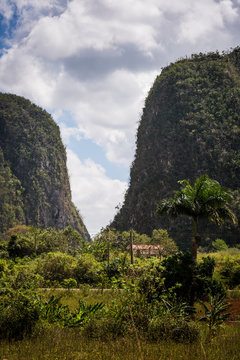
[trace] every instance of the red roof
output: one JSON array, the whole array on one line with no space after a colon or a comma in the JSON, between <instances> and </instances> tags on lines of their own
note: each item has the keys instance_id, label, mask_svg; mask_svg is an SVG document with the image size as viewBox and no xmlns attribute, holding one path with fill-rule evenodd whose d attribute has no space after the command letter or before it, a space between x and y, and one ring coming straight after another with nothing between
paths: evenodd
<instances>
[{"instance_id":1,"label":"red roof","mask_svg":"<svg viewBox=\"0 0 240 360\"><path fill-rule=\"evenodd\" d=\"M134 251L135 250L162 250L163 248L163 246L159 245L144 245L140 244L142 245L132 245ZM127 249L130 249L130 245L129 246L128 244Z\"/></svg>"}]
</instances>

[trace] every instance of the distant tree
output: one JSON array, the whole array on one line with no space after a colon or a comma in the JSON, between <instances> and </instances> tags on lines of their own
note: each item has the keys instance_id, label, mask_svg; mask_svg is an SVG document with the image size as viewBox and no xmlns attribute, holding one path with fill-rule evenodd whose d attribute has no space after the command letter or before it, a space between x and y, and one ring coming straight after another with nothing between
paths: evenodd
<instances>
[{"instance_id":1,"label":"distant tree","mask_svg":"<svg viewBox=\"0 0 240 360\"><path fill-rule=\"evenodd\" d=\"M31 238L26 237L22 236L18 236L14 234L12 234L10 239L8 243L7 250L9 254L10 257L13 258L19 257L21 258L25 256L30 256L34 254L34 243Z\"/></svg>"},{"instance_id":2,"label":"distant tree","mask_svg":"<svg viewBox=\"0 0 240 360\"><path fill-rule=\"evenodd\" d=\"M168 230L160 229L154 229L152 233L151 244L162 245L163 248L162 253L163 256L167 256L172 255L178 252L178 248L176 244L173 240L169 235L167 231Z\"/></svg>"},{"instance_id":3,"label":"distant tree","mask_svg":"<svg viewBox=\"0 0 240 360\"><path fill-rule=\"evenodd\" d=\"M197 248L200 241L200 237L198 234L198 225L199 219L205 219L218 225L220 225L227 221L237 224L237 218L230 208L229 205L233 198L232 192L228 189L221 187L217 181L211 179L206 175L198 177L192 187L188 180L179 181L181 188L179 191L175 191L173 198L164 199L159 202L156 212L160 216L169 216L175 218L181 215L185 215L191 217L193 221L192 253L192 257L196 262L197 254Z\"/></svg>"}]
</instances>

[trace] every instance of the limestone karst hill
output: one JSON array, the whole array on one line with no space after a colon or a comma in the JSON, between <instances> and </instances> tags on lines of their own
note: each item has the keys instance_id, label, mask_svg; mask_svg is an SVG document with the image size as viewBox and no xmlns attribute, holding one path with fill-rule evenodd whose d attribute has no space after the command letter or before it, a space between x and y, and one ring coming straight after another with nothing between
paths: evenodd
<instances>
[{"instance_id":1,"label":"limestone karst hill","mask_svg":"<svg viewBox=\"0 0 240 360\"><path fill-rule=\"evenodd\" d=\"M223 54L213 53L194 55L190 58L180 60L167 66L156 79L146 100L137 134L135 158L131 168L130 183L123 204L111 225L120 230L126 230L132 227L138 232L150 234L154 228L162 227L167 229L172 237L183 247L191 237L191 225L186 218L171 220L157 217L155 213L156 205L159 200L173 195L173 191L178 189L178 180L189 179L193 181L202 174L207 174L212 178L218 180L222 186L228 187L235 191L235 202L234 207L240 220L240 207L239 203L240 195L240 47ZM226 240L229 244L234 245L239 241L239 228L227 225L220 229L215 226L207 226L203 223L200 231L204 239L220 237Z\"/></svg>"},{"instance_id":2,"label":"limestone karst hill","mask_svg":"<svg viewBox=\"0 0 240 360\"><path fill-rule=\"evenodd\" d=\"M69 225L79 231L86 240L90 237L78 211L71 200L71 194L66 164L66 153L60 135L59 128L48 113L24 98L14 95L0 93L0 100L0 223L0 233L10 227L20 223L42 227L54 227L61 229Z\"/></svg>"}]
</instances>

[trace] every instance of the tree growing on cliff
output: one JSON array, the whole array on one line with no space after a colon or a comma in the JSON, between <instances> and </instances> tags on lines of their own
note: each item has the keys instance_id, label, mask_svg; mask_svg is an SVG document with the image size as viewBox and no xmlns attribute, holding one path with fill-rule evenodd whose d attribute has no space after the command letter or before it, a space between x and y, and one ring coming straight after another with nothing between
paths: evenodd
<instances>
[{"instance_id":1,"label":"tree growing on cliff","mask_svg":"<svg viewBox=\"0 0 240 360\"><path fill-rule=\"evenodd\" d=\"M237 224L237 218L230 208L229 205L233 198L232 192L228 189L221 187L217 181L211 179L206 175L198 177L192 187L188 180L179 181L181 188L179 191L175 191L173 198L164 199L159 202L156 212L159 216L169 216L175 218L181 215L185 215L191 217L193 221L192 253L192 257L196 262L197 254L197 249L200 238L198 234L198 223L200 219L205 219L218 225L220 225L227 221Z\"/></svg>"}]
</instances>

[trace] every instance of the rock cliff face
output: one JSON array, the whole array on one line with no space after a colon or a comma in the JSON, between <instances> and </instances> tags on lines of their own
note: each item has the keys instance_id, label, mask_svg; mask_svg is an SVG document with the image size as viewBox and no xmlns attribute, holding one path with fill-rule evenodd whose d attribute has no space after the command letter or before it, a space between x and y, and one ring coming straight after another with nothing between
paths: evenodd
<instances>
[{"instance_id":1,"label":"rock cliff face","mask_svg":"<svg viewBox=\"0 0 240 360\"><path fill-rule=\"evenodd\" d=\"M17 223L22 223L42 227L54 227L61 229L69 225L79 231L85 239L90 238L79 213L72 202L68 175L66 165L66 152L61 140L59 128L48 113L24 98L8 94L0 94L0 194L2 198L0 224L0 233Z\"/></svg>"},{"instance_id":2,"label":"rock cliff face","mask_svg":"<svg viewBox=\"0 0 240 360\"><path fill-rule=\"evenodd\" d=\"M221 55L216 53L194 55L189 59L183 59L163 69L161 74L156 79L145 102L145 106L137 134L137 146L135 158L131 168L129 189L126 194L124 203L111 225L120 230L126 230L132 227L138 232L150 234L154 228L162 227L168 229L171 235L183 249L187 239L191 239L191 225L186 217L173 221L155 216L156 205L162 199L173 195L173 191L178 189L178 180L187 179L193 181L199 176L206 173L210 177L219 181L221 185L228 187L235 191L236 198L234 207L239 219L240 177L240 48L236 48L230 53ZM202 223L201 233L205 239L209 237L213 239L220 236L234 246L239 240L239 229L228 225L218 230L216 226L207 226Z\"/></svg>"}]
</instances>

